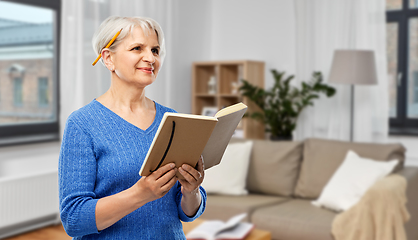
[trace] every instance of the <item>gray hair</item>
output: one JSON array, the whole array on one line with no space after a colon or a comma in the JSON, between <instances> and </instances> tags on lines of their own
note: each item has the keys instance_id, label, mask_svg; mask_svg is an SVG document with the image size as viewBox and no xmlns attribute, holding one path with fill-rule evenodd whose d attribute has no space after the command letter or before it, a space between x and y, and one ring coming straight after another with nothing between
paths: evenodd
<instances>
[{"instance_id":1,"label":"gray hair","mask_svg":"<svg viewBox=\"0 0 418 240\"><path fill-rule=\"evenodd\" d=\"M129 35L135 27L141 27L145 35L149 35L150 31L155 31L157 35L160 48L159 54L161 58L161 64L163 63L166 52L165 45L164 34L159 24L154 20L150 18L144 17L127 17L111 16L104 20L94 34L92 39L93 51L99 55L101 52L120 29L123 28L122 32L120 34L109 48L110 51L114 51L120 43L123 40ZM101 60L103 64L103 60L101 59Z\"/></svg>"}]
</instances>

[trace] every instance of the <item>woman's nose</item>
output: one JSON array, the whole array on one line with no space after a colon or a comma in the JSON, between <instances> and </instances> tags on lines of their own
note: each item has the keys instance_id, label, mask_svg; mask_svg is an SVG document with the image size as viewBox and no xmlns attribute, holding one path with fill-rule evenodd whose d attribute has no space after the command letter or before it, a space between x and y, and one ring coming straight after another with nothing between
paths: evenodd
<instances>
[{"instance_id":1,"label":"woman's nose","mask_svg":"<svg viewBox=\"0 0 418 240\"><path fill-rule=\"evenodd\" d=\"M155 57L153 53L152 54L152 50L148 50L150 51L146 51L144 54L143 60L147 62L154 63L155 61Z\"/></svg>"}]
</instances>

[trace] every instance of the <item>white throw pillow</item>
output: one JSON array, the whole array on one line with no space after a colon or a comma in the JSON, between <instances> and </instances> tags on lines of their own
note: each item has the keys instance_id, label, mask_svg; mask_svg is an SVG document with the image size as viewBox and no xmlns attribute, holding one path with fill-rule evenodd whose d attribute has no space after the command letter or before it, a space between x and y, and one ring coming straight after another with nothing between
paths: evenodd
<instances>
[{"instance_id":1,"label":"white throw pillow","mask_svg":"<svg viewBox=\"0 0 418 240\"><path fill-rule=\"evenodd\" d=\"M319 207L323 207L337 211L344 211L348 209L359 201L363 195L377 180L381 179L391 173L394 168L397 164L399 160L383 161L378 161L360 157L354 151L349 150L344 161L336 171L322 191L320 196L316 201L312 201L312 204Z\"/></svg>"},{"instance_id":2,"label":"white throw pillow","mask_svg":"<svg viewBox=\"0 0 418 240\"><path fill-rule=\"evenodd\" d=\"M231 195L243 195L248 194L246 187L246 181L251 151L253 143L251 140L243 143L232 143L228 145L222 158L221 163L205 171L205 176L202 185L207 193L213 193Z\"/></svg>"}]
</instances>

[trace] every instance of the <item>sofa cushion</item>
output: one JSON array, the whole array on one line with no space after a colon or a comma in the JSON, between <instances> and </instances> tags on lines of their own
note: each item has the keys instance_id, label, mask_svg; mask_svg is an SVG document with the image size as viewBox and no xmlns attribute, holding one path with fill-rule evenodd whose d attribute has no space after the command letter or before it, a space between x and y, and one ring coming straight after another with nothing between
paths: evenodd
<instances>
[{"instance_id":1,"label":"sofa cushion","mask_svg":"<svg viewBox=\"0 0 418 240\"><path fill-rule=\"evenodd\" d=\"M272 239L301 240L333 240L331 233L332 222L337 213L328 210L315 207L308 200L298 199L294 199L283 203L272 206L262 208L255 210L251 217L251 222L254 223L257 228L270 231L272 235Z\"/></svg>"},{"instance_id":2,"label":"sofa cushion","mask_svg":"<svg viewBox=\"0 0 418 240\"><path fill-rule=\"evenodd\" d=\"M205 176L201 186L206 190L207 193L231 195L246 195L248 192L246 188L246 182L248 171L249 163L253 142L248 140L247 142L237 143L230 143L227 147L221 160L220 164L209 169L205 170Z\"/></svg>"},{"instance_id":3,"label":"sofa cushion","mask_svg":"<svg viewBox=\"0 0 418 240\"><path fill-rule=\"evenodd\" d=\"M247 188L250 192L273 195L284 196L292 196L298 176L302 159L303 147L303 143L294 141L278 141L254 140L253 149L251 156L249 170L247 180Z\"/></svg>"},{"instance_id":4,"label":"sofa cushion","mask_svg":"<svg viewBox=\"0 0 418 240\"><path fill-rule=\"evenodd\" d=\"M247 217L244 221L248 221L250 216L254 210L260 207L264 206L268 206L289 200L287 198L271 196L250 194L242 196L232 196L220 195L208 194L207 197L206 209L200 218L207 219L213 219L225 221L234 216L241 213L248 213Z\"/></svg>"},{"instance_id":5,"label":"sofa cushion","mask_svg":"<svg viewBox=\"0 0 418 240\"><path fill-rule=\"evenodd\" d=\"M359 202L359 201L368 190L379 180L387 176L391 172L398 163L398 160L382 161L378 161L366 158L361 158L354 151L349 150L344 161L335 172L325 186L318 199L312 202L315 206L328 208L337 211L343 211L347 210Z\"/></svg>"},{"instance_id":6,"label":"sofa cushion","mask_svg":"<svg viewBox=\"0 0 418 240\"><path fill-rule=\"evenodd\" d=\"M399 160L399 164L395 170L402 168L405 157L405 148L400 144L382 144L346 142L333 140L313 139L307 139L304 143L303 160L301 165L301 169L295 190L295 196L305 198L313 199L318 198L322 190L336 170L343 161L348 151L349 150L353 150L361 157L379 160L391 160L395 159Z\"/></svg>"}]
</instances>

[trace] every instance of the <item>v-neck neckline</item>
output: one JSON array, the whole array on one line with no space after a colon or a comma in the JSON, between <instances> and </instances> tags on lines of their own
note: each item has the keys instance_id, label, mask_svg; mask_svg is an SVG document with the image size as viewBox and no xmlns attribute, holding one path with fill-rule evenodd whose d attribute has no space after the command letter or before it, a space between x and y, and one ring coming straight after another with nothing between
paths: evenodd
<instances>
[{"instance_id":1,"label":"v-neck neckline","mask_svg":"<svg viewBox=\"0 0 418 240\"><path fill-rule=\"evenodd\" d=\"M154 106L156 111L155 114L154 119L151 125L146 129L145 130L131 123L105 106L94 98L93 101L94 102L96 103L102 108L106 111L111 112L109 113L116 116L116 117L124 122L133 128L145 133L148 133L153 130L155 126L157 123L157 117L159 113L159 109L158 105L154 100Z\"/></svg>"}]
</instances>

